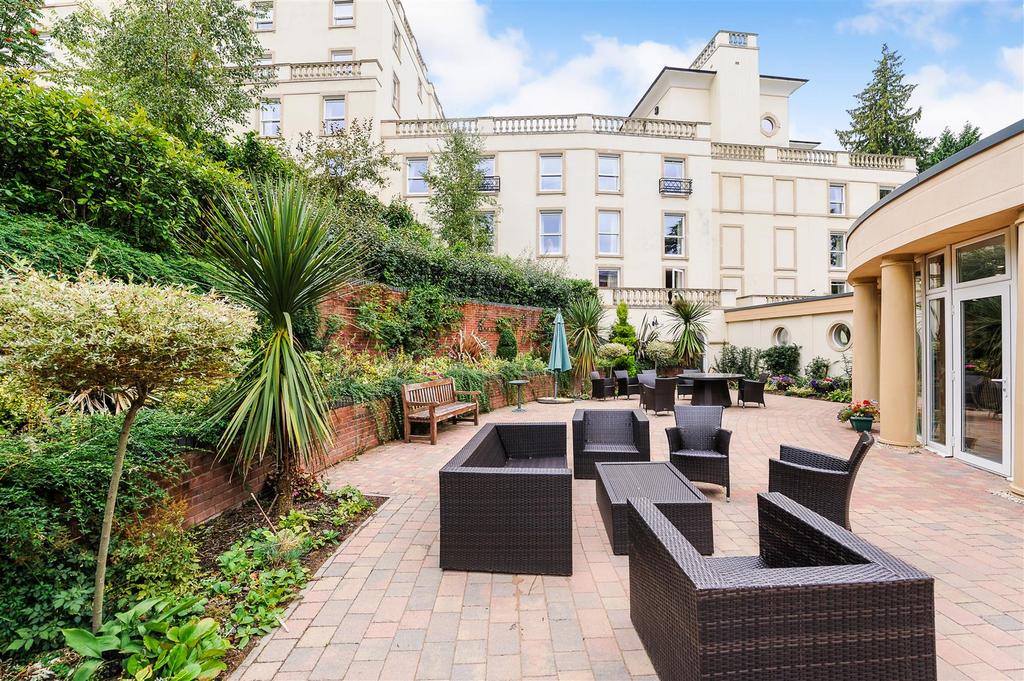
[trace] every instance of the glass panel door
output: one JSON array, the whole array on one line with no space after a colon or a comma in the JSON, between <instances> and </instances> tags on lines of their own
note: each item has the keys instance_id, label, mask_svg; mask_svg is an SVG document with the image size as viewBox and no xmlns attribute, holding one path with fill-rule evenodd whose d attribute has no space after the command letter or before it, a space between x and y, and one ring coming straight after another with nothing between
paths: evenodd
<instances>
[{"instance_id":1,"label":"glass panel door","mask_svg":"<svg viewBox=\"0 0 1024 681\"><path fill-rule=\"evenodd\" d=\"M1009 283L998 283L971 288L955 295L954 325L958 334L956 375L954 379L954 398L956 402L956 440L954 444L954 455L970 463L1002 475L1010 475L1010 443L1009 364L1008 335L1011 331L1009 320Z\"/></svg>"},{"instance_id":2,"label":"glass panel door","mask_svg":"<svg viewBox=\"0 0 1024 681\"><path fill-rule=\"evenodd\" d=\"M946 392L947 385L946 364L946 300L942 298L934 298L927 300L926 344L926 362L928 418L927 438L929 442L944 449L947 445Z\"/></svg>"}]
</instances>

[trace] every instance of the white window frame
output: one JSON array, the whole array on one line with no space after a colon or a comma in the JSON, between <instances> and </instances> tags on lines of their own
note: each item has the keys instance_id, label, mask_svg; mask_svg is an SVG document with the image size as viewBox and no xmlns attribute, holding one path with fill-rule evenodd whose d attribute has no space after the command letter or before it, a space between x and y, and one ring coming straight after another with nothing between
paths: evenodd
<instances>
[{"instance_id":1,"label":"white window frame","mask_svg":"<svg viewBox=\"0 0 1024 681\"><path fill-rule=\"evenodd\" d=\"M687 245L686 241L687 229L687 217L685 213L679 212L664 212L662 215L662 256L668 258L683 258L687 257ZM667 220L670 216L680 218L681 226L681 234L672 238L666 234L667 224ZM671 254L667 252L666 247L670 239L678 241L679 249L679 253Z\"/></svg>"},{"instance_id":2,"label":"white window frame","mask_svg":"<svg viewBox=\"0 0 1024 681\"><path fill-rule=\"evenodd\" d=\"M342 63L354 61L354 50L347 48L338 48L330 50L331 63ZM338 59L338 56L343 54L347 55L347 57L343 59Z\"/></svg>"},{"instance_id":3,"label":"white window frame","mask_svg":"<svg viewBox=\"0 0 1024 681\"><path fill-rule=\"evenodd\" d=\"M401 30L397 22L393 22L393 49L399 62L401 62L402 55L401 52L402 39Z\"/></svg>"},{"instance_id":4,"label":"white window frame","mask_svg":"<svg viewBox=\"0 0 1024 681\"><path fill-rule=\"evenodd\" d=\"M664 269L664 281L671 279L673 286L665 286L666 289L681 289L686 288L686 271L684 268L674 267L669 267ZM677 283L682 284L677 286Z\"/></svg>"},{"instance_id":5,"label":"white window frame","mask_svg":"<svg viewBox=\"0 0 1024 681\"><path fill-rule=\"evenodd\" d=\"M837 295L849 292L849 285L845 279L830 279L829 285L830 295ZM838 285L842 290L837 291L833 289Z\"/></svg>"},{"instance_id":6,"label":"white window frame","mask_svg":"<svg viewBox=\"0 0 1024 681\"><path fill-rule=\"evenodd\" d=\"M610 289L622 287L622 274L621 267L615 266L600 266L597 268L596 281L597 288L605 288ZM602 286L601 281L601 277L602 273L614 274L615 279L614 286L610 285L606 285Z\"/></svg>"},{"instance_id":7,"label":"white window frame","mask_svg":"<svg viewBox=\"0 0 1024 681\"><path fill-rule=\"evenodd\" d=\"M543 153L539 154L538 167L539 178L538 191L542 193L559 193L564 191L564 155L561 153ZM544 160L547 158L558 158L558 174L544 173ZM558 177L558 189L549 188L545 190L544 183L545 178L553 178Z\"/></svg>"},{"instance_id":8,"label":"white window frame","mask_svg":"<svg viewBox=\"0 0 1024 681\"><path fill-rule=\"evenodd\" d=\"M878 199L880 200L892 192L897 188L893 185L879 185L879 194ZM885 194L882 193L884 190Z\"/></svg>"},{"instance_id":9,"label":"white window frame","mask_svg":"<svg viewBox=\"0 0 1024 681\"><path fill-rule=\"evenodd\" d=\"M539 257L562 257L565 253L565 212L561 209L543 209L538 212L538 253ZM559 215L559 231L556 233L544 233L544 215ZM548 252L544 251L544 241L545 237L558 237L559 250Z\"/></svg>"},{"instance_id":10,"label":"white window frame","mask_svg":"<svg viewBox=\"0 0 1024 681\"><path fill-rule=\"evenodd\" d=\"M252 9L254 13L253 20L253 30L259 32L273 31L276 27L276 10L275 3L271 0L264 0L252 3ZM261 21L261 17L266 17L270 20ZM265 10L266 14L261 14L261 10ZM261 23L269 25L261 26Z\"/></svg>"},{"instance_id":11,"label":"white window frame","mask_svg":"<svg viewBox=\"0 0 1024 681\"><path fill-rule=\"evenodd\" d=\"M427 172L429 167L429 161L428 157L422 156L407 157L405 161L406 183L406 194L410 196L426 196L429 192L429 187L423 178L423 174ZM424 183L422 191L414 191L412 183L415 181ZM422 169L418 174L413 175L414 164L418 164L420 161L423 164Z\"/></svg>"},{"instance_id":12,"label":"white window frame","mask_svg":"<svg viewBox=\"0 0 1024 681\"><path fill-rule=\"evenodd\" d=\"M273 138L281 136L282 124L282 103L279 98L263 100L260 105L259 115L260 125L260 136L266 138ZM267 118L268 109L268 105L276 105L276 118ZM267 124L276 125L276 130L275 134L266 134L266 128Z\"/></svg>"},{"instance_id":13,"label":"white window frame","mask_svg":"<svg viewBox=\"0 0 1024 681\"><path fill-rule=\"evenodd\" d=\"M332 96L323 98L323 134L328 136L337 134L345 129L347 122L347 104L345 96ZM338 102L340 101L342 105L342 115L340 119L335 117L328 118L328 104L331 102Z\"/></svg>"},{"instance_id":14,"label":"white window frame","mask_svg":"<svg viewBox=\"0 0 1024 681\"><path fill-rule=\"evenodd\" d=\"M393 88L392 97L392 107L396 113L400 114L400 80L397 73L393 72L393 80L392 84Z\"/></svg>"},{"instance_id":15,"label":"white window frame","mask_svg":"<svg viewBox=\"0 0 1024 681\"><path fill-rule=\"evenodd\" d=\"M839 270L845 270L847 265L847 257L845 240L846 238L846 232L838 230L830 230L828 234L829 241L828 245L829 253L829 269L834 271ZM841 246L839 250L833 249L833 243L832 241L834 236L838 236ZM840 264L836 265L834 261L837 254L839 255Z\"/></svg>"},{"instance_id":16,"label":"white window frame","mask_svg":"<svg viewBox=\"0 0 1024 681\"><path fill-rule=\"evenodd\" d=\"M491 247L493 251L496 237L496 211L492 210L480 211L480 214L483 218L484 228L488 233Z\"/></svg>"},{"instance_id":17,"label":"white window frame","mask_svg":"<svg viewBox=\"0 0 1024 681\"><path fill-rule=\"evenodd\" d=\"M622 214L620 210L611 210L603 209L597 211L597 256L612 256L617 257L622 255L623 237ZM602 250L601 246L602 236L614 237L617 248L613 251L608 251ZM606 229L602 225L602 217L606 215L613 215L615 218L614 231L602 231Z\"/></svg>"},{"instance_id":18,"label":"white window frame","mask_svg":"<svg viewBox=\"0 0 1024 681\"><path fill-rule=\"evenodd\" d=\"M417 79L417 95L418 99L422 104L423 100L423 83L422 79Z\"/></svg>"},{"instance_id":19,"label":"white window frame","mask_svg":"<svg viewBox=\"0 0 1024 681\"><path fill-rule=\"evenodd\" d=\"M338 27L349 27L354 26L354 0L332 0L331 17L331 26ZM348 17L339 20L338 13L338 9L346 6L349 8Z\"/></svg>"},{"instance_id":20,"label":"white window frame","mask_svg":"<svg viewBox=\"0 0 1024 681\"><path fill-rule=\"evenodd\" d=\"M847 197L846 192L847 188L846 184L840 183L829 183L828 188L828 215L845 216L847 209ZM835 187L841 190L841 201L832 201L832 191ZM838 206L839 210L834 210L834 206Z\"/></svg>"},{"instance_id":21,"label":"white window frame","mask_svg":"<svg viewBox=\"0 0 1024 681\"><path fill-rule=\"evenodd\" d=\"M274 58L272 53L269 52L261 54L256 60L256 66L270 66L274 64Z\"/></svg>"},{"instance_id":22,"label":"white window frame","mask_svg":"<svg viewBox=\"0 0 1024 681\"><path fill-rule=\"evenodd\" d=\"M622 158L620 154L603 153L599 153L597 157L597 189L598 193L621 193L622 189L622 182L621 178L622 170ZM615 174L610 174L602 173L601 166L602 160L615 160ZM602 188L602 180L608 178L614 179L614 188Z\"/></svg>"}]
</instances>

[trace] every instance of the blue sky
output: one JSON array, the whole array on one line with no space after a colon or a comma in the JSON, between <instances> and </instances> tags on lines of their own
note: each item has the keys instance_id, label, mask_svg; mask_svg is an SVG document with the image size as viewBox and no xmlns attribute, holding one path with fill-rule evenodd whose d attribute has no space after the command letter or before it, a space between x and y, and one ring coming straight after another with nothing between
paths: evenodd
<instances>
[{"instance_id":1,"label":"blue sky","mask_svg":"<svg viewBox=\"0 0 1024 681\"><path fill-rule=\"evenodd\" d=\"M914 100L924 108L923 131L934 135L946 125L959 128L968 118L988 134L1024 116L1024 13L1019 2L996 0L867 0L863 2L815 2L596 0L404 0L413 29L448 116L574 112L627 114L663 65L686 66L718 28L759 33L761 73L806 78L811 81L793 96L791 136L821 141L825 147L837 148L833 128L846 126L854 94L867 83L883 42L902 52L910 81L920 84Z\"/></svg>"}]
</instances>

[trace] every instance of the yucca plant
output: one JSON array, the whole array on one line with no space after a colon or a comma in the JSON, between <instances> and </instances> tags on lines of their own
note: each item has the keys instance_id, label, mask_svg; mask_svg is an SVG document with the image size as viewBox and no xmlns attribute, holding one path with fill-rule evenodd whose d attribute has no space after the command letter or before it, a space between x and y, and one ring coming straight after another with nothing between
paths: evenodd
<instances>
[{"instance_id":1,"label":"yucca plant","mask_svg":"<svg viewBox=\"0 0 1024 681\"><path fill-rule=\"evenodd\" d=\"M566 330L567 341L572 359L574 376L580 380L585 380L594 369L598 350L600 344L599 329L605 313L600 301L596 296L579 296L570 301L563 312Z\"/></svg>"},{"instance_id":2,"label":"yucca plant","mask_svg":"<svg viewBox=\"0 0 1024 681\"><path fill-rule=\"evenodd\" d=\"M228 420L218 447L222 455L232 449L241 468L247 469L267 455L274 455L277 465L277 511L284 514L292 507L292 480L297 468L323 453L333 438L324 391L307 364L293 328L293 318L301 310L319 305L324 299L359 276L364 258L354 239L343 239L334 228L335 207L301 181L290 179L272 179L256 182L251 195L239 192L225 193L210 213L204 251L211 264L211 279L222 293L256 311L269 329L242 374L211 406L212 418Z\"/></svg>"},{"instance_id":3,"label":"yucca plant","mask_svg":"<svg viewBox=\"0 0 1024 681\"><path fill-rule=\"evenodd\" d=\"M668 312L669 318L672 322L672 331L676 336L675 346L677 355L686 367L695 366L697 361L703 356L706 346L706 339L708 331L708 319L712 309L704 302L691 300L684 298L676 298Z\"/></svg>"}]
</instances>

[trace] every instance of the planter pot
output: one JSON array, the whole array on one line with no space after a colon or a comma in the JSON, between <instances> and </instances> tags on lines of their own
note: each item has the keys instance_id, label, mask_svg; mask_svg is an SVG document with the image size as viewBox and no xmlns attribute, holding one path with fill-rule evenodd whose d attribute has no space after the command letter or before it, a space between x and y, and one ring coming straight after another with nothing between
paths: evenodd
<instances>
[{"instance_id":1,"label":"planter pot","mask_svg":"<svg viewBox=\"0 0 1024 681\"><path fill-rule=\"evenodd\" d=\"M851 416L849 420L853 429L857 432L869 432L873 426L874 420L872 416Z\"/></svg>"}]
</instances>

